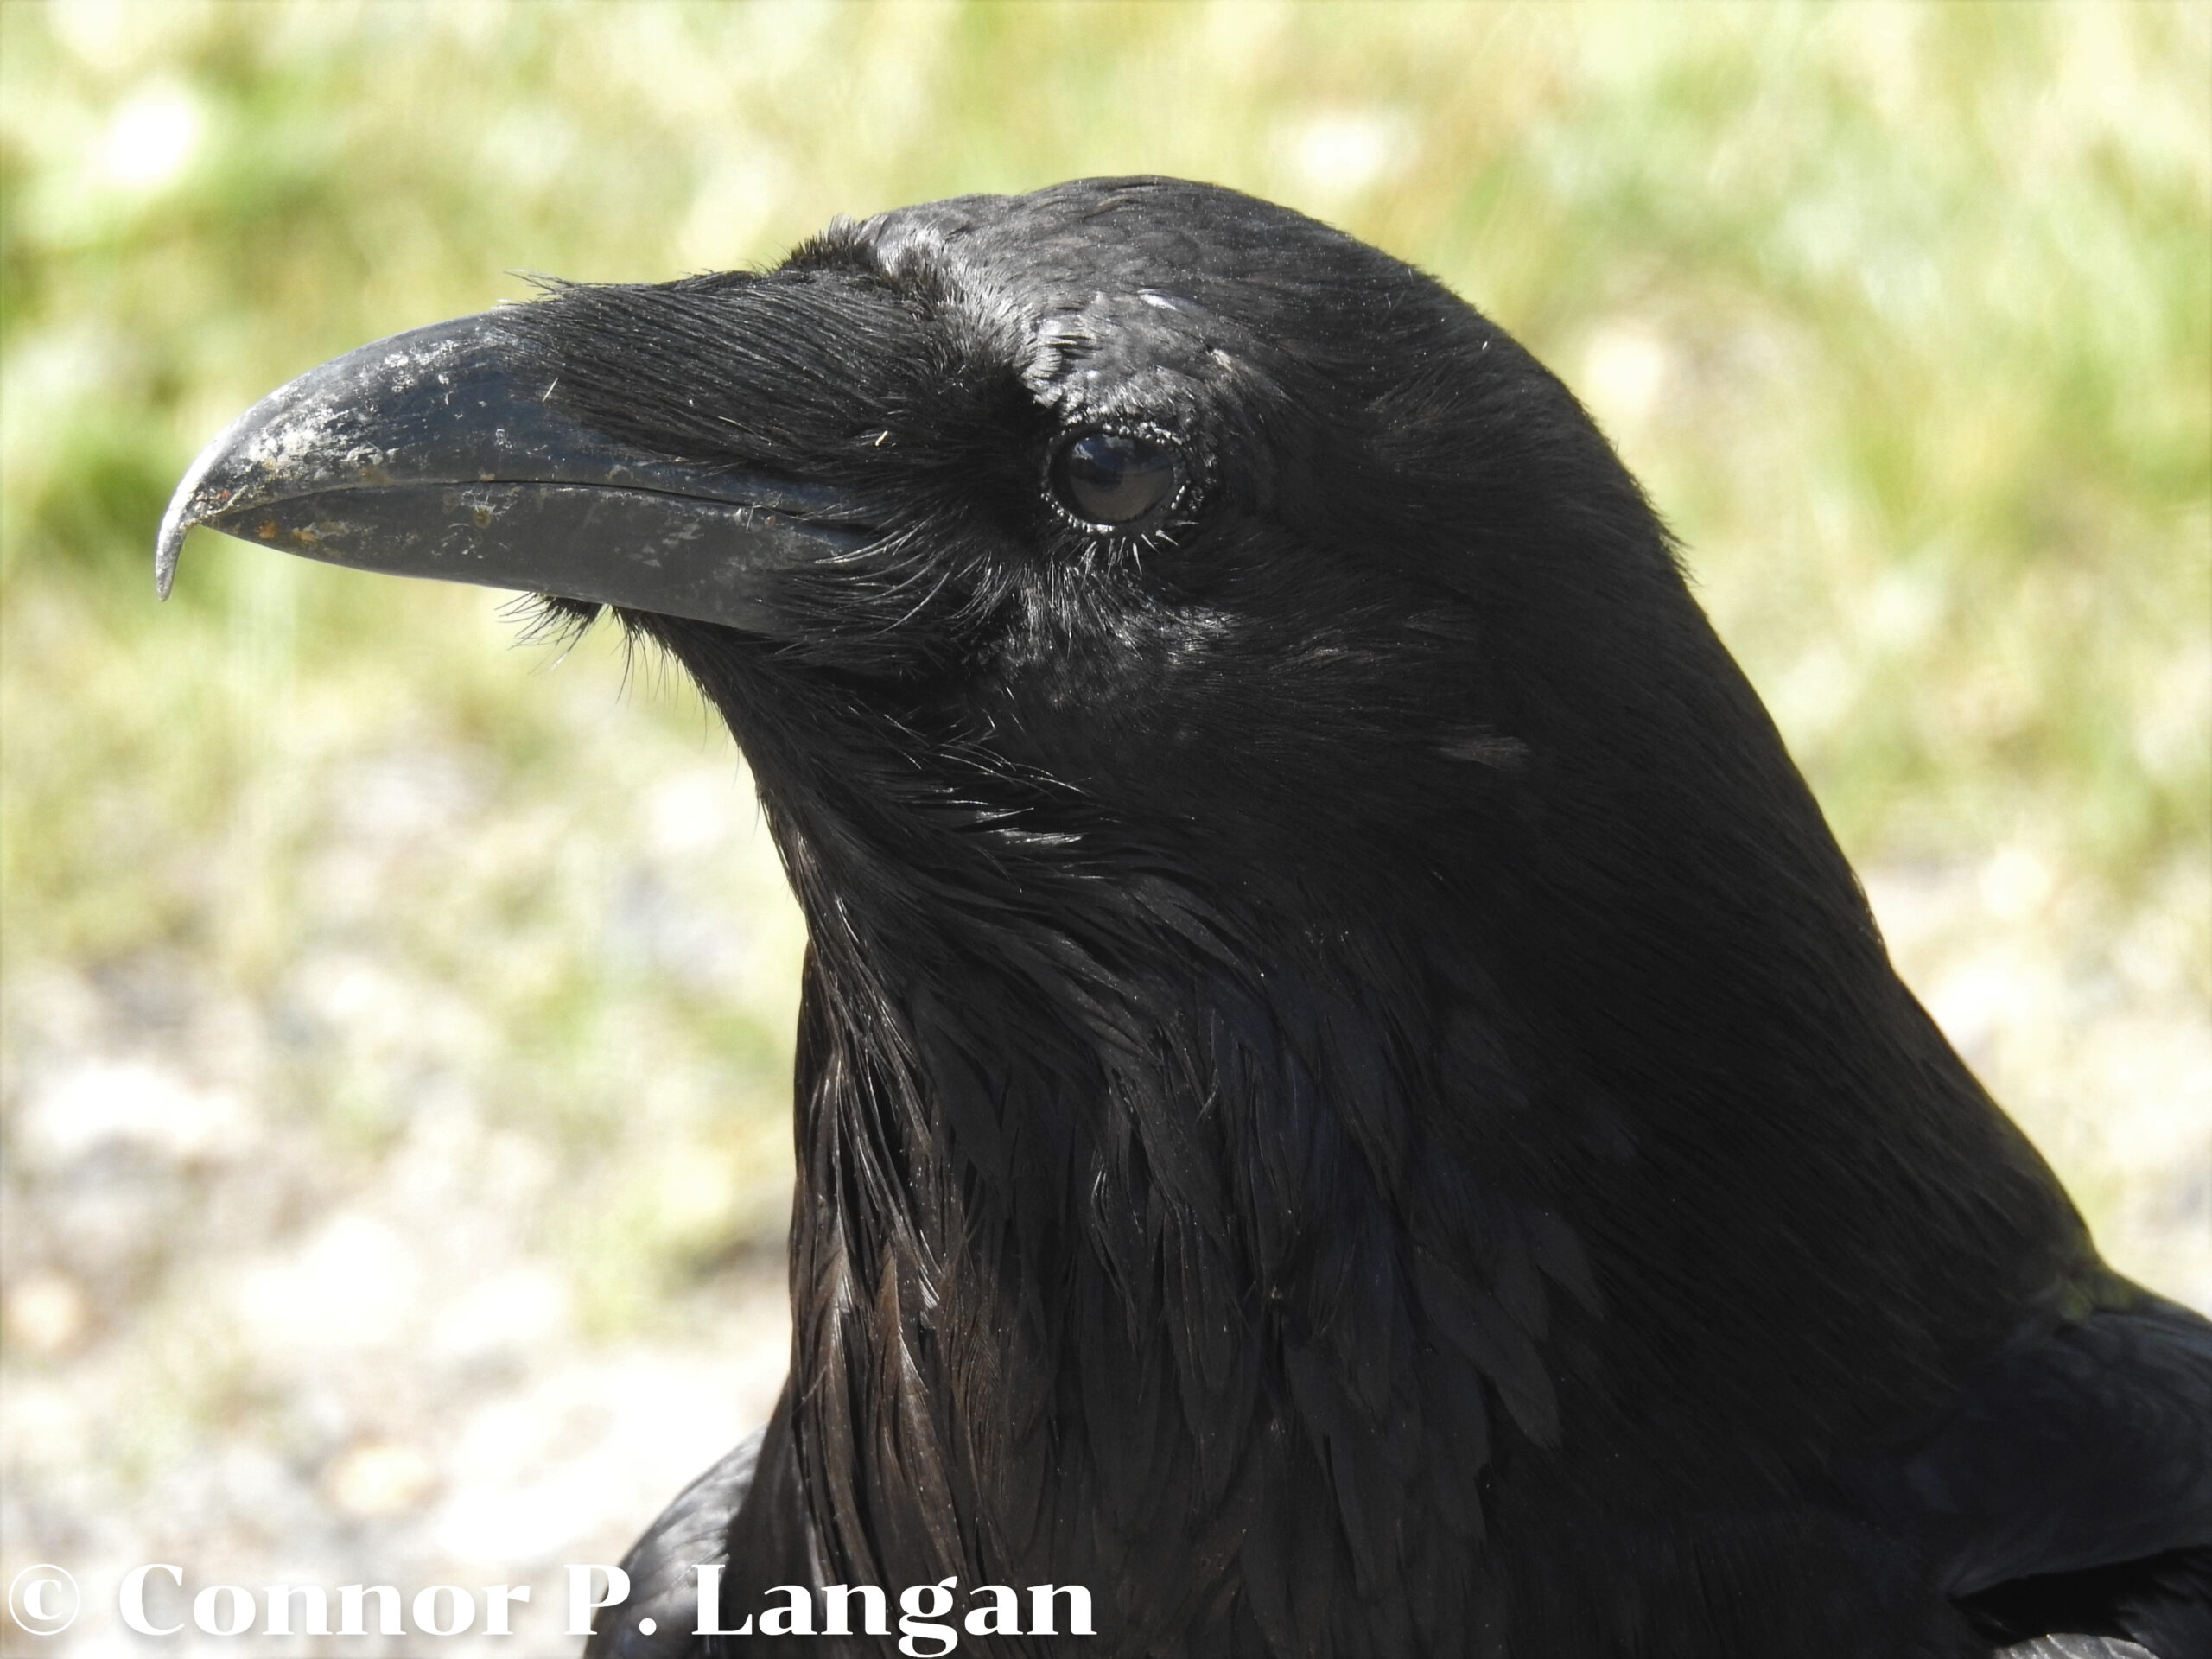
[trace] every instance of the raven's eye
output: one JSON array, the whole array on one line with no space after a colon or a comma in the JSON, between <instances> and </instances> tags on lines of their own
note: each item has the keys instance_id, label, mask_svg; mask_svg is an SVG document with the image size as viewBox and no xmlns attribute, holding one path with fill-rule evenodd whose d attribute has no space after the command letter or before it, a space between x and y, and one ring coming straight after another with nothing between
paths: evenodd
<instances>
[{"instance_id":1,"label":"raven's eye","mask_svg":"<svg viewBox=\"0 0 2212 1659\"><path fill-rule=\"evenodd\" d=\"M1050 467L1051 484L1064 511L1084 524L1104 527L1124 527L1148 517L1176 497L1182 484L1182 471L1176 448L1152 437L1128 432L1094 431L1065 442L1054 454Z\"/></svg>"}]
</instances>

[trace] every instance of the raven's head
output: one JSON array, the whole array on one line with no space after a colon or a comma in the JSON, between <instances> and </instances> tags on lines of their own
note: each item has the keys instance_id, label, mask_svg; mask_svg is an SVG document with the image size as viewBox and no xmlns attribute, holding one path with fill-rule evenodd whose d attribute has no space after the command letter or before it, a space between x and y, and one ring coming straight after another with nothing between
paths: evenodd
<instances>
[{"instance_id":1,"label":"raven's head","mask_svg":"<svg viewBox=\"0 0 2212 1659\"><path fill-rule=\"evenodd\" d=\"M163 531L162 584L192 523L338 563L534 590L582 615L604 603L674 652L730 717L775 810L853 828L890 803L993 826L992 855L1050 870L1144 857L1225 893L1280 877L1301 918L1370 905L1365 878L1529 884L1541 872L1503 848L1471 860L1468 836L1488 828L1554 848L1597 827L1573 882L1600 906L1656 885L1636 855L1663 840L1732 876L1776 842L1733 802L1705 835L1660 833L1713 797L1715 766L1767 798L1753 816L1803 816L1793 774L1682 588L1662 526L1573 397L1499 328L1403 263L1293 213L1219 188L1153 179L1083 181L1018 198L962 198L836 226L770 272L584 288L369 346L302 378L247 414L194 468Z\"/></svg>"},{"instance_id":2,"label":"raven's head","mask_svg":"<svg viewBox=\"0 0 2212 1659\"><path fill-rule=\"evenodd\" d=\"M346 564L524 588L580 617L607 606L685 664L747 749L814 939L801 1048L796 1440L817 1562L875 1584L1081 1564L1167 1590L1144 1618L1256 1620L1288 1652L1294 1610L1219 1591L1259 1556L1370 1603L1417 1558L1447 1619L1482 1504L1666 1480L1640 1401L1669 1419L1666 1468L1762 1491L1832 1440L1924 1411L1958 1354L1987 1352L2081 1249L2063 1200L1895 980L1852 876L1761 707L1689 596L1662 526L1574 397L1504 334L1425 275L1298 214L1217 188L1137 178L931 204L831 229L770 272L584 288L367 346L275 393L196 464L163 527L162 582L193 523ZM1515 1447L1578 1457L1516 1487ZM1839 1380L1884 1354L1878 1387Z\"/></svg>"}]
</instances>

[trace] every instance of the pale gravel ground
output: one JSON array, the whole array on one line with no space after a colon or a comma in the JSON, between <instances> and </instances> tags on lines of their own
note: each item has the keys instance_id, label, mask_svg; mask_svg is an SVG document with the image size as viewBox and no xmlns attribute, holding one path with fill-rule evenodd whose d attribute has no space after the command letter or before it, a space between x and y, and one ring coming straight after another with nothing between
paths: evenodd
<instances>
[{"instance_id":1,"label":"pale gravel ground","mask_svg":"<svg viewBox=\"0 0 2212 1659\"><path fill-rule=\"evenodd\" d=\"M62 1637L39 1642L10 1630L0 1650L12 1654L421 1652L422 1638L243 1643L186 1632L156 1644L128 1635L112 1611L115 1582L138 1562L179 1562L193 1591L212 1583L532 1584L513 1639L449 1638L437 1653L570 1654L576 1643L560 1631L563 1564L614 1560L658 1507L769 1410L784 1368L789 1327L773 1248L708 1277L679 1306L610 1339L582 1320L575 1260L543 1242L563 1198L556 1157L524 1127L490 1122L465 1087L425 1088L400 1134L365 1158L318 1120L284 1116L255 1097L286 1011L227 999L179 962L102 983L55 969L8 985L7 1349L0 1359L0 1522L7 1572L41 1560L68 1564L88 1591L86 1613ZM2188 876L2118 938L2097 936L2060 880L2018 852L1974 866L1878 871L1868 884L1903 967L1966 1053L2071 1176L2115 1262L2185 1300L2212 1307L2212 1032L2189 972L2208 884ZM336 1000L369 1022L410 1007L408 988L384 983Z\"/></svg>"}]
</instances>

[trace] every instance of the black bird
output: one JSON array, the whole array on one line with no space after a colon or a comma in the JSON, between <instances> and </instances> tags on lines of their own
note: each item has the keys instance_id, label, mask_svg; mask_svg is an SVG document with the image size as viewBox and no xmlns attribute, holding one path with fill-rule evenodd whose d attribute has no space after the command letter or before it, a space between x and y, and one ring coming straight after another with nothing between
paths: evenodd
<instances>
[{"instance_id":1,"label":"black bird","mask_svg":"<svg viewBox=\"0 0 2212 1659\"><path fill-rule=\"evenodd\" d=\"M161 583L194 523L336 563L527 589L579 620L606 606L696 677L746 751L811 935L798 1044L792 1376L770 1426L687 1494L632 1554L633 1598L603 1615L596 1654L747 1652L750 1637L693 1635L692 1565L726 1561L720 1618L734 1628L780 1584L1086 1586L1103 1655L1665 1659L1970 1656L2054 1630L2131 1637L2164 1659L2212 1656L2212 1326L2107 1269L2060 1185L1895 976L1859 888L1762 706L1688 592L1669 533L1575 398L1499 328L1418 270L1298 214L1218 188L1119 178L935 203L833 226L772 271L586 287L368 346L277 391L217 442L183 484L162 534ZM1065 1638L979 1634L969 1652L1050 1653ZM891 1635L819 1649L890 1652Z\"/></svg>"}]
</instances>

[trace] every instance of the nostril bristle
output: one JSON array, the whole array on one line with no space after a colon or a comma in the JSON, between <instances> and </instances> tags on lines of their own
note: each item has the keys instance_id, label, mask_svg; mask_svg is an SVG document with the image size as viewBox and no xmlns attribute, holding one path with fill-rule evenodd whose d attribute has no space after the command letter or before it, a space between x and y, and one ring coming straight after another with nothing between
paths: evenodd
<instances>
[{"instance_id":1,"label":"nostril bristle","mask_svg":"<svg viewBox=\"0 0 2212 1659\"><path fill-rule=\"evenodd\" d=\"M585 636L608 607L597 602L549 594L521 594L499 609L502 619L519 625L517 643L528 645L556 645L564 649L572 647Z\"/></svg>"}]
</instances>

